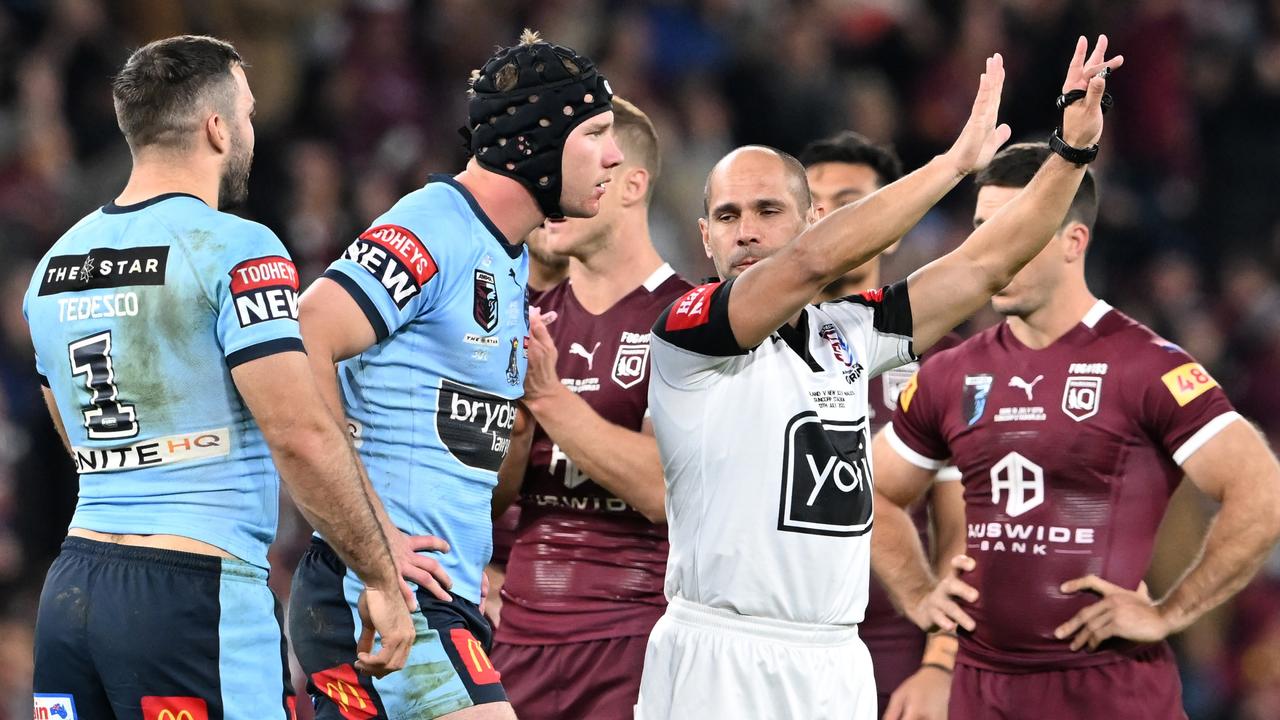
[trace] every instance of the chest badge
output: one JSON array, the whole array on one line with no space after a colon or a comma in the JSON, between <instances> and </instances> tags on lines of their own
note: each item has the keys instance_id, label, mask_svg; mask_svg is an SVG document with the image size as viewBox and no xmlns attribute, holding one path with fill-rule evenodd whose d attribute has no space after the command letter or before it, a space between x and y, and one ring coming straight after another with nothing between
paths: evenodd
<instances>
[{"instance_id":1,"label":"chest badge","mask_svg":"<svg viewBox=\"0 0 1280 720\"><path fill-rule=\"evenodd\" d=\"M967 425L971 426L977 423L984 413L987 401L994 379L991 374L977 374L975 375L965 375L964 382L963 412Z\"/></svg>"},{"instance_id":2,"label":"chest badge","mask_svg":"<svg viewBox=\"0 0 1280 720\"><path fill-rule=\"evenodd\" d=\"M498 298L494 274L476 268L474 272L474 293L473 316L478 325L487 332L493 331L498 323Z\"/></svg>"},{"instance_id":3,"label":"chest badge","mask_svg":"<svg viewBox=\"0 0 1280 720\"><path fill-rule=\"evenodd\" d=\"M1061 407L1064 413L1078 423L1098 414L1103 378L1094 376L1074 376L1067 379L1064 389Z\"/></svg>"}]
</instances>

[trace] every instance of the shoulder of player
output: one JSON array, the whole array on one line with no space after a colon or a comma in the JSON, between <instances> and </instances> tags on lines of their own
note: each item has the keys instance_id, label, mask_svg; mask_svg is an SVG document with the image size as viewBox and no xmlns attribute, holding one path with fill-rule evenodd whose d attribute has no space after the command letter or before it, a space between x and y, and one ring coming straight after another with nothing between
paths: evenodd
<instances>
[{"instance_id":1,"label":"shoulder of player","mask_svg":"<svg viewBox=\"0 0 1280 720\"><path fill-rule=\"evenodd\" d=\"M1122 368L1132 371L1140 371L1156 367L1171 367L1194 361L1183 348L1159 335L1147 326L1117 310L1113 309L1094 327L1098 338L1108 346L1108 355L1115 358Z\"/></svg>"}]
</instances>

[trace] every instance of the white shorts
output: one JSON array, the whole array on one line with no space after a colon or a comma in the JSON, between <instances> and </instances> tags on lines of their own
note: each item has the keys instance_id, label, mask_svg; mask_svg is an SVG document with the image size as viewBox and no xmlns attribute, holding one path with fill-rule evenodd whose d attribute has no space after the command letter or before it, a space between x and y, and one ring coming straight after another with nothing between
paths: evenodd
<instances>
[{"instance_id":1,"label":"white shorts","mask_svg":"<svg viewBox=\"0 0 1280 720\"><path fill-rule=\"evenodd\" d=\"M635 711L636 720L708 720L723 718L876 720L877 696L870 655L854 627L805 624L767 618L746 616L673 598L652 632L647 645L639 698Z\"/></svg>"}]
</instances>

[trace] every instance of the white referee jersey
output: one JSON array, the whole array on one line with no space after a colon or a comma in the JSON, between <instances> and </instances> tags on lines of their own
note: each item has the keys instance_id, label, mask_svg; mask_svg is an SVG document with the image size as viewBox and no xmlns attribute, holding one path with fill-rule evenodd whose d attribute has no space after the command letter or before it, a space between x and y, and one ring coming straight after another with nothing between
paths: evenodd
<instances>
[{"instance_id":1,"label":"white referee jersey","mask_svg":"<svg viewBox=\"0 0 1280 720\"><path fill-rule=\"evenodd\" d=\"M759 346L746 351L738 347L727 320L732 281L699 286L675 302L656 322L651 350L650 408L666 476L670 549L665 588L666 596L746 615L813 624L852 625L862 621L867 598L871 528L873 519L868 398L868 378L916 359L911 352L912 317L905 283L804 309L797 327L783 326Z\"/></svg>"}]
</instances>

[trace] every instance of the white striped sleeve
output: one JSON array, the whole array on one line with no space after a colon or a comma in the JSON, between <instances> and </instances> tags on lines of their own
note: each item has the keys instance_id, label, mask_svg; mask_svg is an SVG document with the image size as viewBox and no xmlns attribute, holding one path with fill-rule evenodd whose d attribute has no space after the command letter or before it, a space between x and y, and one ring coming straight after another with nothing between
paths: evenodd
<instances>
[{"instance_id":1,"label":"white striped sleeve","mask_svg":"<svg viewBox=\"0 0 1280 720\"><path fill-rule=\"evenodd\" d=\"M909 447L897 436L892 423L885 425L884 431L886 439L891 447L904 459L913 465L927 470L938 471L945 467L947 463L946 459L939 460L926 457Z\"/></svg>"},{"instance_id":2,"label":"white striped sleeve","mask_svg":"<svg viewBox=\"0 0 1280 720\"><path fill-rule=\"evenodd\" d=\"M1217 416L1208 422L1178 448L1172 455L1172 459L1180 466L1210 440L1234 421L1243 419L1239 412L1231 411Z\"/></svg>"}]
</instances>

